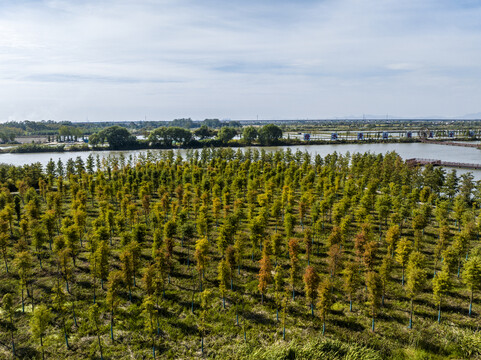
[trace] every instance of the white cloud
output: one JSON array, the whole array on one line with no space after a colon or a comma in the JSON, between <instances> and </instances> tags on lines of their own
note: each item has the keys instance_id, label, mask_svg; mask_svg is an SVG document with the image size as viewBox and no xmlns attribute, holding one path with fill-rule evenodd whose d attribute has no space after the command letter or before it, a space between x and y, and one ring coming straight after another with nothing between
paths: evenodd
<instances>
[{"instance_id":1,"label":"white cloud","mask_svg":"<svg viewBox=\"0 0 481 360\"><path fill-rule=\"evenodd\" d=\"M479 111L481 87L476 80L481 72L481 27L478 21L481 9L466 2L453 3L446 0L366 1L349 0L301 1L243 1L223 2L215 0L199 2L191 0L135 1L108 0L75 2L59 1L0 1L0 120L47 119L102 120L157 119L184 117L275 118L325 117L367 113L388 113L408 116L438 114L450 116Z\"/></svg>"}]
</instances>

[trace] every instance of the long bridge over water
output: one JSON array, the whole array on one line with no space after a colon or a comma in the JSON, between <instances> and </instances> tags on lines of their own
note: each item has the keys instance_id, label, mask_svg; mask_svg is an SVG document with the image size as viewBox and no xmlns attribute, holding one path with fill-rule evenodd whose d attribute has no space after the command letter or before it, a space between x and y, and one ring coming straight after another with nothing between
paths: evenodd
<instances>
[{"instance_id":1,"label":"long bridge over water","mask_svg":"<svg viewBox=\"0 0 481 360\"><path fill-rule=\"evenodd\" d=\"M419 165L424 166L429 164L435 166L451 167L471 169L481 169L481 164L468 163L454 162L450 162L432 159L416 158L406 159L406 163L414 166Z\"/></svg>"},{"instance_id":2,"label":"long bridge over water","mask_svg":"<svg viewBox=\"0 0 481 360\"><path fill-rule=\"evenodd\" d=\"M476 148L480 148L481 146L481 144L466 143L449 141L438 141L434 140L420 139L423 143L433 144L450 146L469 147Z\"/></svg>"}]
</instances>

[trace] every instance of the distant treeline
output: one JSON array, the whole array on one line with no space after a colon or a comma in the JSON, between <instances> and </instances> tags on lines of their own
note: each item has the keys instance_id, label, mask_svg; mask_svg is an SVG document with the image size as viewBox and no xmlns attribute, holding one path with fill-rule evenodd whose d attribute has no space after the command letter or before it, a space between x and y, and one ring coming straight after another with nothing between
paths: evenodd
<instances>
[{"instance_id":1,"label":"distant treeline","mask_svg":"<svg viewBox=\"0 0 481 360\"><path fill-rule=\"evenodd\" d=\"M455 138L475 139L481 137L481 120L347 120L284 120L262 121L228 121L216 119L193 120L189 118L180 118L169 121L140 121L104 122L36 121L7 122L0 125L0 142L5 143L16 143L18 137L41 136L45 138L31 141L64 143L82 141L88 141L96 149L104 149L106 144L113 149L164 148L181 147L199 148L207 146L239 146L255 144L264 145L291 145L305 142L294 139L282 139L282 132L315 134L321 132L328 133L335 132L339 134L360 131L377 131L379 138L383 131L420 131L426 133L431 130L437 136L446 136L447 132L455 131ZM62 151L38 145L39 146L23 146L14 152ZM313 144L332 143L330 141L313 139L308 143ZM272 134L264 129L276 130ZM71 146L66 146L64 150L71 150Z\"/></svg>"},{"instance_id":2,"label":"distant treeline","mask_svg":"<svg viewBox=\"0 0 481 360\"><path fill-rule=\"evenodd\" d=\"M44 121L31 121L27 120L18 122L13 120L0 125L0 137L2 140L10 140L9 135L13 134L14 136L39 135L79 136L92 134L106 128L116 125L124 127L133 130L149 130L161 127L167 127L172 126L190 129L199 128L203 125L213 128L220 128L224 126L239 127L243 126L237 121L221 121L218 119L206 119L202 121L194 121L189 118L182 118L169 121L144 121L102 122L79 122L63 121L57 122L52 120ZM3 132L8 133L7 137L4 139Z\"/></svg>"}]
</instances>

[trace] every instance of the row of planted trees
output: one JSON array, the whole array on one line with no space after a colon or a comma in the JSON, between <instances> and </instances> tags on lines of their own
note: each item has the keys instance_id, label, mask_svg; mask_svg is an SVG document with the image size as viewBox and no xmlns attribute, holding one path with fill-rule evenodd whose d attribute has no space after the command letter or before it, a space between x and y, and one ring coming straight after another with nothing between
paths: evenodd
<instances>
[{"instance_id":1,"label":"row of planted trees","mask_svg":"<svg viewBox=\"0 0 481 360\"><path fill-rule=\"evenodd\" d=\"M0 180L5 184L0 195L0 247L4 263L0 286L4 323L1 337L10 352L20 357L59 353L72 358L124 355L128 347L145 357L147 348L154 358L164 353L174 356L193 356L204 351L204 340L228 346L227 328L239 333L240 341L247 341L247 333L280 332L283 338L306 321L312 330L337 336L340 329L329 325L329 318L335 319L340 309L360 322L368 319L373 332L379 312L406 311L405 323L401 320L397 326L413 328L413 317L419 298L439 315L432 320L440 322L444 303L455 304L453 293L467 299L467 311L460 321L471 324L474 294L481 288L481 252L477 244L480 225L476 200L481 190L469 174L459 178L440 169L408 167L395 153L383 155L361 154L312 158L308 153L217 150L189 151L184 159L167 151L157 158L151 154L135 162L117 158L76 163L65 178L63 164L51 162L35 181L24 177L22 168L0 172ZM188 340L186 350L176 343L179 336ZM267 310L275 325L262 319Z\"/></svg>"}]
</instances>

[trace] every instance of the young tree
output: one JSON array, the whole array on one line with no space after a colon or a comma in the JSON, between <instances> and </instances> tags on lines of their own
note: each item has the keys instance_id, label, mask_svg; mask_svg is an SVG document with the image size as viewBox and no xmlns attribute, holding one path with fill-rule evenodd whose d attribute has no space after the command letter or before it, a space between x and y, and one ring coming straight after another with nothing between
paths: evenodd
<instances>
[{"instance_id":1,"label":"young tree","mask_svg":"<svg viewBox=\"0 0 481 360\"><path fill-rule=\"evenodd\" d=\"M31 276L31 269L32 259L30 253L27 251L22 251L17 253L14 262L16 268L18 273L20 282L21 290L22 312L26 311L25 310L24 301L24 291L27 286L29 280Z\"/></svg>"},{"instance_id":2,"label":"young tree","mask_svg":"<svg viewBox=\"0 0 481 360\"><path fill-rule=\"evenodd\" d=\"M407 267L407 284L406 288L408 296L410 300L411 309L410 312L409 328L412 329L412 322L414 306L414 300L417 295L423 288L426 278L426 273L424 269L424 263L425 261L424 256L420 252L414 251L410 255Z\"/></svg>"},{"instance_id":3,"label":"young tree","mask_svg":"<svg viewBox=\"0 0 481 360\"><path fill-rule=\"evenodd\" d=\"M65 313L65 307L66 295L63 291L60 285L60 281L58 278L57 282L52 289L52 293L51 298L53 308L60 318L62 325L65 341L67 349L69 349L68 334L67 329L67 325Z\"/></svg>"},{"instance_id":4,"label":"young tree","mask_svg":"<svg viewBox=\"0 0 481 360\"><path fill-rule=\"evenodd\" d=\"M448 245L450 237L451 237L451 233L450 229L448 225L445 224L440 226L439 231L438 239L434 250L435 259L434 260L434 275L436 275L438 261L441 259L441 255L446 249ZM443 220L446 221L446 219ZM447 213L446 216L447 218Z\"/></svg>"},{"instance_id":5,"label":"young tree","mask_svg":"<svg viewBox=\"0 0 481 360\"><path fill-rule=\"evenodd\" d=\"M229 267L229 271L230 283L231 290L233 290L233 279L235 270L236 262L236 251L233 245L229 245L226 250L226 254L225 258L227 263Z\"/></svg>"},{"instance_id":6,"label":"young tree","mask_svg":"<svg viewBox=\"0 0 481 360\"><path fill-rule=\"evenodd\" d=\"M470 257L465 263L462 277L464 282L469 290L470 292L469 317L471 316L474 291L477 290L481 290L481 255L476 255Z\"/></svg>"},{"instance_id":7,"label":"young tree","mask_svg":"<svg viewBox=\"0 0 481 360\"><path fill-rule=\"evenodd\" d=\"M33 312L33 315L30 320L30 329L32 334L35 339L39 339L40 343L40 347L42 354L42 359L45 360L44 347L43 340L46 334L48 324L51 316L50 312L45 305L41 304L41 305L37 306Z\"/></svg>"},{"instance_id":8,"label":"young tree","mask_svg":"<svg viewBox=\"0 0 481 360\"><path fill-rule=\"evenodd\" d=\"M49 249L52 250L52 244L55 233L56 228L55 211L52 209L46 211L42 217L42 221L45 228L46 229L49 240Z\"/></svg>"},{"instance_id":9,"label":"young tree","mask_svg":"<svg viewBox=\"0 0 481 360\"><path fill-rule=\"evenodd\" d=\"M388 254L389 252L393 258L394 255L394 250L395 250L400 237L401 233L400 229L398 225L392 225L388 230L386 234L386 242L388 245Z\"/></svg>"},{"instance_id":10,"label":"young tree","mask_svg":"<svg viewBox=\"0 0 481 360\"><path fill-rule=\"evenodd\" d=\"M197 240L195 248L196 248L195 252L196 266L199 273L200 288L202 292L202 280L204 276L204 272L206 267L206 264L208 259L208 255L209 243L206 237L202 237Z\"/></svg>"},{"instance_id":11,"label":"young tree","mask_svg":"<svg viewBox=\"0 0 481 360\"><path fill-rule=\"evenodd\" d=\"M210 300L211 294L210 290L206 289L205 290L201 292L201 306L202 310L200 314L199 329L201 336L201 349L203 355L204 353L204 341L205 333L207 326L208 309Z\"/></svg>"},{"instance_id":12,"label":"young tree","mask_svg":"<svg viewBox=\"0 0 481 360\"><path fill-rule=\"evenodd\" d=\"M1 232L0 235L0 249L3 255L5 265L6 273L8 274L9 271L7 258L8 254L8 244L9 236L5 232Z\"/></svg>"},{"instance_id":13,"label":"young tree","mask_svg":"<svg viewBox=\"0 0 481 360\"><path fill-rule=\"evenodd\" d=\"M135 240L133 241L127 245L126 249L130 254L131 256L130 263L131 261L133 280L133 287L137 286L136 283L136 277L137 271L140 265L141 257L141 249L140 244L136 241Z\"/></svg>"},{"instance_id":14,"label":"young tree","mask_svg":"<svg viewBox=\"0 0 481 360\"><path fill-rule=\"evenodd\" d=\"M153 280L154 293L156 297L156 303L158 306L158 300L161 293L163 298L165 297L165 285L169 270L170 265L169 264L169 259L166 253L162 250L158 250L154 256L154 262L155 272Z\"/></svg>"},{"instance_id":15,"label":"young tree","mask_svg":"<svg viewBox=\"0 0 481 360\"><path fill-rule=\"evenodd\" d=\"M402 238L399 242L396 248L396 253L395 260L401 265L402 269L402 286L404 286L404 277L405 267L408 261L410 252L411 252L411 244L407 238Z\"/></svg>"},{"instance_id":16,"label":"young tree","mask_svg":"<svg viewBox=\"0 0 481 360\"><path fill-rule=\"evenodd\" d=\"M132 255L130 251L126 250L124 250L120 255L120 261L121 265L122 277L123 282L127 285L129 292L129 299L131 303L132 301L132 293L131 289L133 284L133 272Z\"/></svg>"},{"instance_id":17,"label":"young tree","mask_svg":"<svg viewBox=\"0 0 481 360\"><path fill-rule=\"evenodd\" d=\"M108 288L106 300L106 303L110 310L111 319L110 320L110 332L111 340L114 341L114 335L113 331L114 323L114 315L119 303L118 295L122 288L123 282L123 273L117 269L116 271L110 272L108 278Z\"/></svg>"},{"instance_id":18,"label":"young tree","mask_svg":"<svg viewBox=\"0 0 481 360\"><path fill-rule=\"evenodd\" d=\"M279 309L282 305L282 301L284 296L285 296L284 291L284 274L281 266L277 265L275 269L274 278L274 293L276 308L276 321L279 321Z\"/></svg>"},{"instance_id":19,"label":"young tree","mask_svg":"<svg viewBox=\"0 0 481 360\"><path fill-rule=\"evenodd\" d=\"M441 309L443 296L448 292L449 292L452 286L449 269L447 265L445 264L440 272L438 272L432 281L433 285L433 291L434 297L438 306L438 324L441 320Z\"/></svg>"},{"instance_id":20,"label":"young tree","mask_svg":"<svg viewBox=\"0 0 481 360\"><path fill-rule=\"evenodd\" d=\"M147 296L150 296L154 294L155 287L154 286L156 271L155 265L151 264L146 267L144 271L144 274L142 278L142 283Z\"/></svg>"},{"instance_id":21,"label":"young tree","mask_svg":"<svg viewBox=\"0 0 481 360\"><path fill-rule=\"evenodd\" d=\"M289 238L293 235L294 229L296 222L296 220L294 216L290 213L286 213L286 214L284 217L284 226L286 233L286 237Z\"/></svg>"},{"instance_id":22,"label":"young tree","mask_svg":"<svg viewBox=\"0 0 481 360\"><path fill-rule=\"evenodd\" d=\"M15 307L13 297L11 293L8 293L3 296L2 301L3 314L8 318L11 335L11 339L12 351L13 357L15 357L15 349L14 332L15 328L13 320L13 318L15 311Z\"/></svg>"},{"instance_id":23,"label":"young tree","mask_svg":"<svg viewBox=\"0 0 481 360\"><path fill-rule=\"evenodd\" d=\"M314 316L314 303L317 297L317 294L320 278L313 266L308 266L304 274L303 278L305 287L306 299L310 302L311 312L312 316Z\"/></svg>"},{"instance_id":24,"label":"young tree","mask_svg":"<svg viewBox=\"0 0 481 360\"><path fill-rule=\"evenodd\" d=\"M308 267L310 264L310 257L312 250L312 233L310 229L306 229L304 233L304 242L306 249L306 254L308 263Z\"/></svg>"},{"instance_id":25,"label":"young tree","mask_svg":"<svg viewBox=\"0 0 481 360\"><path fill-rule=\"evenodd\" d=\"M377 311L379 307L381 295L381 287L379 275L373 271L369 271L366 276L366 284L368 295L368 302L370 307L370 311L372 318L372 331L375 332L375 319Z\"/></svg>"},{"instance_id":26,"label":"young tree","mask_svg":"<svg viewBox=\"0 0 481 360\"><path fill-rule=\"evenodd\" d=\"M342 259L342 256L343 252L339 244L334 244L329 248L328 255L328 269L330 273L331 278L332 278L336 275L336 271Z\"/></svg>"},{"instance_id":27,"label":"young tree","mask_svg":"<svg viewBox=\"0 0 481 360\"><path fill-rule=\"evenodd\" d=\"M278 258L281 254L282 250L282 237L279 233L275 233L271 235L271 241L270 241L272 253L274 255L275 259L275 266L277 266Z\"/></svg>"},{"instance_id":28,"label":"young tree","mask_svg":"<svg viewBox=\"0 0 481 360\"><path fill-rule=\"evenodd\" d=\"M336 226L334 226L327 240L327 245L329 248L335 245L341 246L342 242L342 232L340 227Z\"/></svg>"},{"instance_id":29,"label":"young tree","mask_svg":"<svg viewBox=\"0 0 481 360\"><path fill-rule=\"evenodd\" d=\"M388 285L391 280L391 273L393 262L391 256L392 255L386 254L384 257L380 267L379 268L379 273L382 289L382 296L381 305L384 306L384 303L386 291Z\"/></svg>"},{"instance_id":30,"label":"young tree","mask_svg":"<svg viewBox=\"0 0 481 360\"><path fill-rule=\"evenodd\" d=\"M43 246L46 240L46 234L42 227L38 226L38 224L35 224L31 230L32 238L32 243L35 248L35 252L39 261L40 266L42 269L42 266Z\"/></svg>"},{"instance_id":31,"label":"young tree","mask_svg":"<svg viewBox=\"0 0 481 360\"><path fill-rule=\"evenodd\" d=\"M349 300L349 311L353 312L352 311L352 297L360 283L359 274L359 267L357 263L353 262L348 262L343 270L343 285L344 291L348 294Z\"/></svg>"},{"instance_id":32,"label":"young tree","mask_svg":"<svg viewBox=\"0 0 481 360\"><path fill-rule=\"evenodd\" d=\"M101 280L101 286L104 290L104 282L107 278L109 274L109 247L106 241L101 241L96 250L94 255L96 264L96 272L95 276Z\"/></svg>"},{"instance_id":33,"label":"young tree","mask_svg":"<svg viewBox=\"0 0 481 360\"><path fill-rule=\"evenodd\" d=\"M101 337L101 329L100 312L100 308L98 304L96 304L98 303L94 304L89 307L88 316L88 320L89 320L88 324L90 328L90 330L94 332L97 338L98 348L99 346L100 356L101 360L103 360L103 350L100 335Z\"/></svg>"},{"instance_id":34,"label":"young tree","mask_svg":"<svg viewBox=\"0 0 481 360\"><path fill-rule=\"evenodd\" d=\"M267 288L272 281L272 276L271 274L272 270L272 266L271 261L268 254L267 249L264 249L262 257L260 261L259 280L258 288L261 294L261 304L263 304L264 296L267 292Z\"/></svg>"},{"instance_id":35,"label":"young tree","mask_svg":"<svg viewBox=\"0 0 481 360\"><path fill-rule=\"evenodd\" d=\"M223 258L225 254L225 252L231 240L232 236L233 229L227 224L224 224L219 228L217 240L217 246Z\"/></svg>"},{"instance_id":36,"label":"young tree","mask_svg":"<svg viewBox=\"0 0 481 360\"><path fill-rule=\"evenodd\" d=\"M299 249L299 243L298 239L294 238L293 238L289 240L289 249L290 267L289 272L290 270L290 283L292 288L293 300L295 300L295 288L294 288L296 281L297 274L299 269L299 261L298 257Z\"/></svg>"},{"instance_id":37,"label":"young tree","mask_svg":"<svg viewBox=\"0 0 481 360\"><path fill-rule=\"evenodd\" d=\"M144 322L144 327L148 335L151 336L153 358L156 359L155 335L155 331L156 327L154 323L157 312L155 306L154 300L151 296L147 296L143 299L142 306L142 315Z\"/></svg>"},{"instance_id":38,"label":"young tree","mask_svg":"<svg viewBox=\"0 0 481 360\"><path fill-rule=\"evenodd\" d=\"M373 271L374 269L375 262L378 246L377 242L373 241L369 241L365 246L364 250L363 259L364 264L366 268L366 271Z\"/></svg>"},{"instance_id":39,"label":"young tree","mask_svg":"<svg viewBox=\"0 0 481 360\"><path fill-rule=\"evenodd\" d=\"M331 284L329 278L326 278L320 283L318 291L318 296L317 309L322 322L322 335L326 334L325 333L325 319L328 312L331 306L332 301Z\"/></svg>"},{"instance_id":40,"label":"young tree","mask_svg":"<svg viewBox=\"0 0 481 360\"><path fill-rule=\"evenodd\" d=\"M227 289L227 285L229 281L230 277L230 269L229 264L228 264L226 259L224 258L219 262L218 269L218 274L217 279L219 282L219 289L221 293L223 306L223 309L225 309L225 296Z\"/></svg>"}]
</instances>

